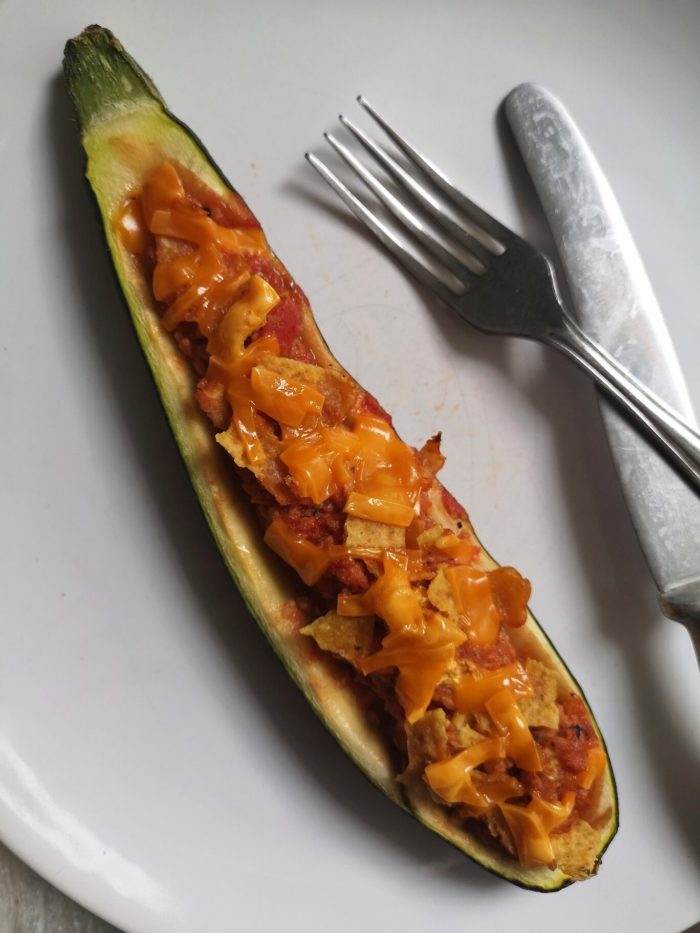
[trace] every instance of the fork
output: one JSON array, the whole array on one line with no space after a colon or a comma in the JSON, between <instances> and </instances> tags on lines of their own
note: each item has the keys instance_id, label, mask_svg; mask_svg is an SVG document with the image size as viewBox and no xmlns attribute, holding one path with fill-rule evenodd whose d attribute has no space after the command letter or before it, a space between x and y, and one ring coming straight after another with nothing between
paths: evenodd
<instances>
[{"instance_id":1,"label":"fork","mask_svg":"<svg viewBox=\"0 0 700 933\"><path fill-rule=\"evenodd\" d=\"M403 198L394 193L331 133L324 133L325 139L412 237L416 248L410 250L395 229L350 190L341 179L314 154L307 152L305 157L356 216L411 273L463 319L484 333L532 338L556 349L580 366L654 442L683 475L700 491L700 434L674 410L628 372L610 354L583 332L561 303L554 272L548 258L468 198L432 161L422 154L386 122L362 94L356 100L402 152L417 172L409 172L389 153L349 119L340 114L340 122L409 196Z\"/></svg>"}]
</instances>

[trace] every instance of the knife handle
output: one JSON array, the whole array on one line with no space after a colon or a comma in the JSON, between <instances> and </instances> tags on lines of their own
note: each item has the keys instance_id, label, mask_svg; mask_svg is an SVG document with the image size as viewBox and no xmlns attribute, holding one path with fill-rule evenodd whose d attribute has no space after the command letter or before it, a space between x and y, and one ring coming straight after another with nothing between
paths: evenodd
<instances>
[{"instance_id":1,"label":"knife handle","mask_svg":"<svg viewBox=\"0 0 700 933\"><path fill-rule=\"evenodd\" d=\"M612 189L581 133L560 102L542 87L527 83L515 88L505 100L505 113L549 223L568 282L572 309L579 327L610 354L626 372L645 385L673 411L694 425L693 411L678 362L654 292ZM604 399L600 409L629 510L666 614L688 625L693 619L700 620L700 594L688 593L700 580L700 497L617 408Z\"/></svg>"}]
</instances>

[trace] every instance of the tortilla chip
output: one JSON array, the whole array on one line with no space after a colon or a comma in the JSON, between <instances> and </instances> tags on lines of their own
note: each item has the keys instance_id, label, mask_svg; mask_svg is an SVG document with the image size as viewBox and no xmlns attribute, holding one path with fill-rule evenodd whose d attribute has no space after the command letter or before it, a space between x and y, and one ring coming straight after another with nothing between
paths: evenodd
<instances>
[{"instance_id":1,"label":"tortilla chip","mask_svg":"<svg viewBox=\"0 0 700 933\"><path fill-rule=\"evenodd\" d=\"M419 548L426 550L434 544L444 533L444 529L439 525L433 525L432 527L420 533L417 537L417 543Z\"/></svg>"},{"instance_id":2,"label":"tortilla chip","mask_svg":"<svg viewBox=\"0 0 700 933\"><path fill-rule=\"evenodd\" d=\"M445 567L441 565L438 569L436 575L428 588L428 598L434 607L443 612L453 619L457 618L459 614L453 591L448 579L445 574Z\"/></svg>"},{"instance_id":3,"label":"tortilla chip","mask_svg":"<svg viewBox=\"0 0 700 933\"><path fill-rule=\"evenodd\" d=\"M518 704L527 722L530 727L544 727L557 729L559 725L559 708L556 702L557 692L557 679L555 673L540 662L528 658L526 665L526 672L534 693L534 697L520 698Z\"/></svg>"},{"instance_id":4,"label":"tortilla chip","mask_svg":"<svg viewBox=\"0 0 700 933\"><path fill-rule=\"evenodd\" d=\"M491 835L495 837L507 852L514 857L518 856L511 832L502 813L498 808L494 807L487 812L484 817L485 822Z\"/></svg>"},{"instance_id":5,"label":"tortilla chip","mask_svg":"<svg viewBox=\"0 0 700 933\"><path fill-rule=\"evenodd\" d=\"M487 736L479 732L470 726L466 715L461 713L455 713L452 718L452 724L454 732L453 743L457 745L461 750L465 750L472 746L484 740Z\"/></svg>"},{"instance_id":6,"label":"tortilla chip","mask_svg":"<svg viewBox=\"0 0 700 933\"><path fill-rule=\"evenodd\" d=\"M407 749L409 761L408 771L422 771L428 763L448 758L450 754L448 739L448 720L445 712L441 707L425 712L422 718L412 724L406 723Z\"/></svg>"},{"instance_id":7,"label":"tortilla chip","mask_svg":"<svg viewBox=\"0 0 700 933\"><path fill-rule=\"evenodd\" d=\"M361 616L351 617L341 616L332 610L300 630L302 634L312 637L320 648L354 664L370 654L374 637L374 616Z\"/></svg>"},{"instance_id":8,"label":"tortilla chip","mask_svg":"<svg viewBox=\"0 0 700 933\"><path fill-rule=\"evenodd\" d=\"M349 515L346 520L344 528L345 537L344 542L347 547L374 547L399 549L405 547L405 529L394 526L359 518Z\"/></svg>"},{"instance_id":9,"label":"tortilla chip","mask_svg":"<svg viewBox=\"0 0 700 933\"><path fill-rule=\"evenodd\" d=\"M555 833L550 837L558 867L568 875L577 880L583 880L594 873L596 860L600 845L599 833L586 822L581 820L575 823L568 831L559 834Z\"/></svg>"},{"instance_id":10,"label":"tortilla chip","mask_svg":"<svg viewBox=\"0 0 700 933\"><path fill-rule=\"evenodd\" d=\"M490 718L486 712L482 711L476 711L468 715L473 727L478 733L482 733L485 735L489 735L492 728L492 724Z\"/></svg>"},{"instance_id":11,"label":"tortilla chip","mask_svg":"<svg viewBox=\"0 0 700 933\"><path fill-rule=\"evenodd\" d=\"M265 454L266 459L259 463L250 463L235 426L231 425L228 429L215 435L216 442L224 448L233 459L237 466L242 467L252 473L263 488L270 492L279 503L283 505L293 504L297 498L290 489L287 483L287 477L278 460L279 442L271 430L261 430L258 435Z\"/></svg>"},{"instance_id":12,"label":"tortilla chip","mask_svg":"<svg viewBox=\"0 0 700 933\"><path fill-rule=\"evenodd\" d=\"M237 466L251 470L258 478L264 473L264 463L259 465L254 465L249 463L246 456L243 445L240 440L235 428L232 426L226 430L215 435L215 440L230 454Z\"/></svg>"}]
</instances>

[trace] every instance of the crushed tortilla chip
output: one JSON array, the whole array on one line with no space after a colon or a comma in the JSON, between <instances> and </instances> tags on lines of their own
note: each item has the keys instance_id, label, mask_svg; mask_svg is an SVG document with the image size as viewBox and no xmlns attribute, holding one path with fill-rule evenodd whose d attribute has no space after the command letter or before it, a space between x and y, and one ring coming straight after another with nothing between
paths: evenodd
<instances>
[{"instance_id":1,"label":"crushed tortilla chip","mask_svg":"<svg viewBox=\"0 0 700 933\"><path fill-rule=\"evenodd\" d=\"M340 616L334 611L330 611L299 631L303 634L312 637L320 648L346 660L353 664L369 655L371 651L374 635L374 616L360 616L352 617Z\"/></svg>"},{"instance_id":2,"label":"crushed tortilla chip","mask_svg":"<svg viewBox=\"0 0 700 933\"><path fill-rule=\"evenodd\" d=\"M445 712L441 707L428 711L418 720L412 724L406 723L407 749L409 762L408 771L422 771L428 763L448 758L450 754L448 739L448 720Z\"/></svg>"},{"instance_id":3,"label":"crushed tortilla chip","mask_svg":"<svg viewBox=\"0 0 700 933\"><path fill-rule=\"evenodd\" d=\"M252 473L264 489L271 493L280 504L285 505L294 503L296 498L289 488L278 461L279 443L272 430L260 430L259 436L265 455L265 460L259 463L250 463L235 426L231 425L224 431L220 432L215 435L216 442L225 449L233 459L237 466L244 468Z\"/></svg>"},{"instance_id":4,"label":"crushed tortilla chip","mask_svg":"<svg viewBox=\"0 0 700 933\"><path fill-rule=\"evenodd\" d=\"M517 857L517 852L511 832L502 813L499 809L494 807L487 812L484 817L485 822L490 834L495 837L507 852L513 857Z\"/></svg>"},{"instance_id":5,"label":"crushed tortilla chip","mask_svg":"<svg viewBox=\"0 0 700 933\"><path fill-rule=\"evenodd\" d=\"M344 542L347 547L374 547L399 549L405 547L405 528L390 525L348 515L345 522L344 531L345 538Z\"/></svg>"},{"instance_id":6,"label":"crushed tortilla chip","mask_svg":"<svg viewBox=\"0 0 700 933\"><path fill-rule=\"evenodd\" d=\"M436 575L428 588L428 598L434 607L445 613L452 618L456 618L459 614L453 591L448 579L445 574L445 567L441 565L438 569Z\"/></svg>"},{"instance_id":7,"label":"crushed tortilla chip","mask_svg":"<svg viewBox=\"0 0 700 933\"><path fill-rule=\"evenodd\" d=\"M427 441L421 449L416 452L416 456L419 463L426 482L432 481L443 466L445 462L445 458L440 451L441 434L437 433Z\"/></svg>"},{"instance_id":8,"label":"crushed tortilla chip","mask_svg":"<svg viewBox=\"0 0 700 933\"><path fill-rule=\"evenodd\" d=\"M552 834L550 838L558 867L569 876L576 880L584 880L595 873L596 861L600 843L599 833L583 820L579 820L566 832Z\"/></svg>"},{"instance_id":9,"label":"crushed tortilla chip","mask_svg":"<svg viewBox=\"0 0 700 933\"><path fill-rule=\"evenodd\" d=\"M478 732L486 735L490 734L491 726L492 726L490 718L486 712L482 711L476 711L469 715L472 727Z\"/></svg>"},{"instance_id":10,"label":"crushed tortilla chip","mask_svg":"<svg viewBox=\"0 0 700 933\"><path fill-rule=\"evenodd\" d=\"M557 679L555 673L540 662L529 658L526 664L526 672L530 683L534 691L534 696L520 699L518 704L527 722L530 727L544 727L556 729L559 727L559 708L556 702L557 692Z\"/></svg>"},{"instance_id":11,"label":"crushed tortilla chip","mask_svg":"<svg viewBox=\"0 0 700 933\"><path fill-rule=\"evenodd\" d=\"M243 445L238 436L235 427L231 426L226 430L215 435L216 441L230 454L237 466L248 468L258 476L264 473L265 468L264 463L257 466L249 463Z\"/></svg>"},{"instance_id":12,"label":"crushed tortilla chip","mask_svg":"<svg viewBox=\"0 0 700 933\"><path fill-rule=\"evenodd\" d=\"M461 749L464 750L484 740L487 736L473 729L469 723L466 714L459 713L455 713L452 718L452 724L454 736L453 742Z\"/></svg>"},{"instance_id":13,"label":"crushed tortilla chip","mask_svg":"<svg viewBox=\"0 0 700 933\"><path fill-rule=\"evenodd\" d=\"M420 533L417 537L417 544L419 548L426 550L432 546L444 533L444 529L439 525L433 525L432 527Z\"/></svg>"}]
</instances>

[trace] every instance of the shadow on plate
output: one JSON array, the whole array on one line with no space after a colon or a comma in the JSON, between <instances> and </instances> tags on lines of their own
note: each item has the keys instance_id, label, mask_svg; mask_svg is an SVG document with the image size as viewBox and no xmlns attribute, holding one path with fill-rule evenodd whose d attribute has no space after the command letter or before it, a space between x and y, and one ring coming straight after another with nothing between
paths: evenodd
<instances>
[{"instance_id":1,"label":"shadow on plate","mask_svg":"<svg viewBox=\"0 0 700 933\"><path fill-rule=\"evenodd\" d=\"M161 407L122 299L99 231L100 220L82 173L83 158L73 113L60 75L50 86L46 120L54 159L56 198L59 207L57 248L63 248L75 280L76 309L91 337L112 395L113 407L105 414L118 420L114 427L134 450L154 512L143 519L162 522L183 575L197 596L203 619L217 639L231 666L231 675L247 686L250 702L259 704L282 746L319 790L360 821L367 833L392 846L397 853L447 883L485 891L502 883L469 861L386 800L355 768L311 711L254 624L226 570L200 510ZM231 625L231 619L244 619L246 625Z\"/></svg>"}]
</instances>

